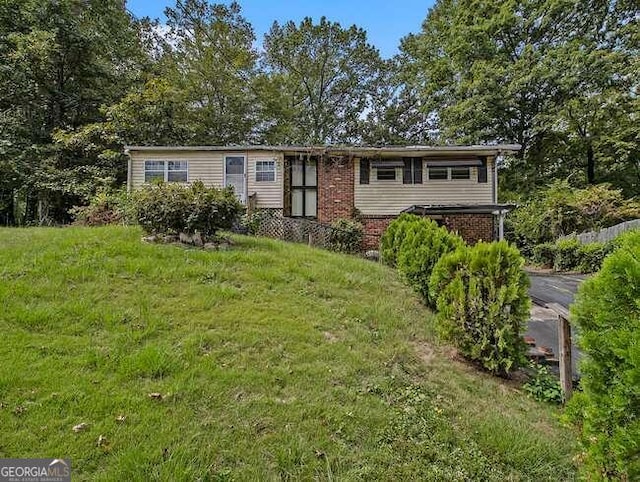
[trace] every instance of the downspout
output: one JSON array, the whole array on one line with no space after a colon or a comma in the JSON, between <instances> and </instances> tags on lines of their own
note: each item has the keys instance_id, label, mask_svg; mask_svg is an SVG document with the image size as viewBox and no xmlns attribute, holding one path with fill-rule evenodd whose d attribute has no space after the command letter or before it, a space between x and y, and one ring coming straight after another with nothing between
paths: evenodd
<instances>
[{"instance_id":1,"label":"downspout","mask_svg":"<svg viewBox=\"0 0 640 482\"><path fill-rule=\"evenodd\" d=\"M492 195L493 199L493 204L497 204L498 202L498 169L497 167L498 163L498 159L502 154L503 153L499 152L498 153L493 159L493 191Z\"/></svg>"},{"instance_id":2,"label":"downspout","mask_svg":"<svg viewBox=\"0 0 640 482\"><path fill-rule=\"evenodd\" d=\"M498 200L498 158L503 153L499 152L493 159L493 191L492 195L493 199L493 204L497 204ZM504 224L505 210L493 211L498 217L498 240L501 241L504 239Z\"/></svg>"},{"instance_id":3,"label":"downspout","mask_svg":"<svg viewBox=\"0 0 640 482\"><path fill-rule=\"evenodd\" d=\"M125 149L124 153L128 156L127 175L127 192L131 193L132 185L132 178L131 180L132 172L132 161L129 149Z\"/></svg>"},{"instance_id":4,"label":"downspout","mask_svg":"<svg viewBox=\"0 0 640 482\"><path fill-rule=\"evenodd\" d=\"M504 210L500 210L499 213L499 227L498 240L500 241L504 240L504 222L506 211Z\"/></svg>"}]
</instances>

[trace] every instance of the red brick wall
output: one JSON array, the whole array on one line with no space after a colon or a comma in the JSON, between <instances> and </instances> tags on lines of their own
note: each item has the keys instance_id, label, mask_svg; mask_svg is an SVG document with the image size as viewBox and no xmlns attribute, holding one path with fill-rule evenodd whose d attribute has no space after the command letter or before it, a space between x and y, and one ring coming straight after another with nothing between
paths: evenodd
<instances>
[{"instance_id":1,"label":"red brick wall","mask_svg":"<svg viewBox=\"0 0 640 482\"><path fill-rule=\"evenodd\" d=\"M382 216L378 217L366 216L360 220L364 227L364 233L363 246L365 250L377 250L379 247L380 239L382 235L387 228L389 224L396 216Z\"/></svg>"},{"instance_id":2,"label":"red brick wall","mask_svg":"<svg viewBox=\"0 0 640 482\"><path fill-rule=\"evenodd\" d=\"M348 158L340 159L320 158L318 168L318 207L317 220L322 223L330 223L339 218L351 219L354 215L354 161ZM480 240L490 241L494 239L494 220L492 214L451 214L442 216L441 223L452 231L458 232L468 243L473 244ZM395 216L364 216L361 220L364 226L364 249L378 249L380 238Z\"/></svg>"},{"instance_id":3,"label":"red brick wall","mask_svg":"<svg viewBox=\"0 0 640 482\"><path fill-rule=\"evenodd\" d=\"M494 240L494 222L493 215L489 214L453 214L449 215L445 215L438 219L439 223L451 231L456 232L469 244L474 244L480 240L489 241ZM381 236L395 216L365 216L360 220L364 226L364 237L363 244L365 250L378 249Z\"/></svg>"},{"instance_id":4,"label":"red brick wall","mask_svg":"<svg viewBox=\"0 0 640 482\"><path fill-rule=\"evenodd\" d=\"M319 162L318 171L318 222L329 223L340 218L352 218L354 211L354 163L352 159L345 158L338 160L326 158L321 158Z\"/></svg>"},{"instance_id":5,"label":"red brick wall","mask_svg":"<svg viewBox=\"0 0 640 482\"><path fill-rule=\"evenodd\" d=\"M457 232L468 244L474 244L480 240L487 241L494 241L494 216L491 214L451 214L443 216L443 223L450 231Z\"/></svg>"}]
</instances>

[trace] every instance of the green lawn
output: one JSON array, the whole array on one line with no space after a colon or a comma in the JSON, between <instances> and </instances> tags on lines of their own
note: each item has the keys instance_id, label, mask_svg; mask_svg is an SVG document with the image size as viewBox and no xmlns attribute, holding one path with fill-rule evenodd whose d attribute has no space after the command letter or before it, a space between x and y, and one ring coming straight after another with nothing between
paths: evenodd
<instances>
[{"instance_id":1,"label":"green lawn","mask_svg":"<svg viewBox=\"0 0 640 482\"><path fill-rule=\"evenodd\" d=\"M236 237L232 250L216 252L142 243L137 228L0 229L0 457L71 457L74 480L248 480L295 479L358 480L567 480L575 478L573 435L557 426L555 409L530 400L512 384L499 381L451 359L448 348L433 345L432 317L392 270L364 260L270 240ZM73 427L83 422L87 428L74 433Z\"/></svg>"}]
</instances>

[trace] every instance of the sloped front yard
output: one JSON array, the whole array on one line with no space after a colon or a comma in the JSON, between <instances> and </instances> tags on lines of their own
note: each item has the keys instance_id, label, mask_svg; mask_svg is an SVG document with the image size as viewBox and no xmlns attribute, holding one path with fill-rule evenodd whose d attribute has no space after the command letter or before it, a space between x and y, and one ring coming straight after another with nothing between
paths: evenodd
<instances>
[{"instance_id":1,"label":"sloped front yard","mask_svg":"<svg viewBox=\"0 0 640 482\"><path fill-rule=\"evenodd\" d=\"M239 237L231 250L211 252L140 243L141 232L134 228L0 230L0 417L0 457L71 457L75 480L159 479L168 480L255 480L279 478L440 480L569 480L574 478L572 434L558 428L553 409L527 399L514 385L497 381L453 360L446 348L432 344L431 316L390 269L363 260L279 242Z\"/></svg>"}]
</instances>

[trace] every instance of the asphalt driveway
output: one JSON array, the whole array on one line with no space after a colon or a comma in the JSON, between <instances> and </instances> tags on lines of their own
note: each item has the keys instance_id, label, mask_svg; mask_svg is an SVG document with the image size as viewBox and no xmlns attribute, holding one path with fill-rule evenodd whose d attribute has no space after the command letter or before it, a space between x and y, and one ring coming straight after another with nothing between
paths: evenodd
<instances>
[{"instance_id":1,"label":"asphalt driveway","mask_svg":"<svg viewBox=\"0 0 640 482\"><path fill-rule=\"evenodd\" d=\"M531 317L525 334L535 339L536 347L550 347L556 356L559 352L558 341L558 325L556 313L546 308L547 303L557 303L568 309L573 301L580 283L586 279L586 275L573 275L549 273L528 272L531 283L529 291L532 301ZM575 345L575 331L572 336L574 341L572 367L574 376L578 376L577 365L580 357L580 353Z\"/></svg>"},{"instance_id":2,"label":"asphalt driveway","mask_svg":"<svg viewBox=\"0 0 640 482\"><path fill-rule=\"evenodd\" d=\"M579 285L588 276L575 274L571 275L566 274L546 273L528 272L531 283L529 292L533 302L538 305L544 306L548 303L557 303L567 308L573 301Z\"/></svg>"}]
</instances>

